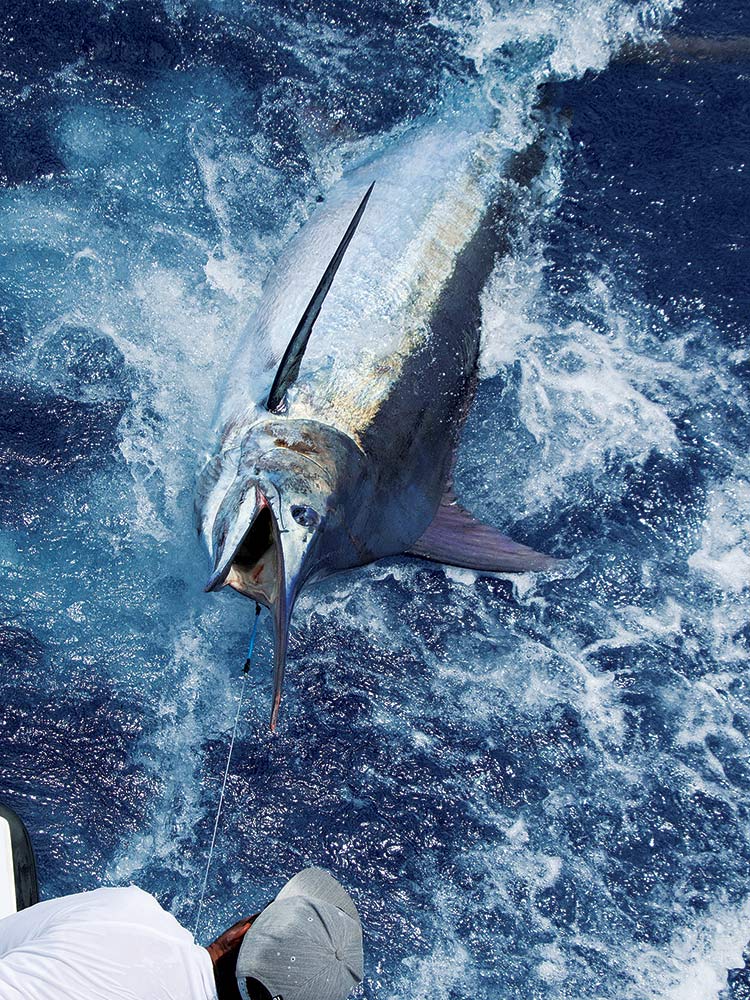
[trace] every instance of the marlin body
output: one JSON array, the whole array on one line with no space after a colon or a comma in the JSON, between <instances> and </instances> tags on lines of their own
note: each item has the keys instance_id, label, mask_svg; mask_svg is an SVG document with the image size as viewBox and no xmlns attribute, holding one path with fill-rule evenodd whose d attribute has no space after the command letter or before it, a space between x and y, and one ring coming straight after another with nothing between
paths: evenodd
<instances>
[{"instance_id":1,"label":"marlin body","mask_svg":"<svg viewBox=\"0 0 750 1000\"><path fill-rule=\"evenodd\" d=\"M473 394L480 343L480 293L503 243L497 197L531 181L544 159L535 143L521 154L505 149L488 122L477 116L430 125L344 176L290 242L267 281L234 360L219 415L220 437L217 452L208 458L198 486L197 510L213 567L207 591L227 585L266 606L273 613L275 638L273 730L278 716L292 607L302 586L392 555L407 554L486 571L546 570L555 561L476 521L453 497L450 477L460 430Z\"/></svg>"}]
</instances>

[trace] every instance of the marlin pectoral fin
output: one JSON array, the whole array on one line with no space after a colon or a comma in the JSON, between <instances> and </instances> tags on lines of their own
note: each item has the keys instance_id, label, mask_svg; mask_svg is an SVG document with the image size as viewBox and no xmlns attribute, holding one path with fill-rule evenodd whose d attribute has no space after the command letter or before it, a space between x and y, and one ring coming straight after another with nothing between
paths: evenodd
<instances>
[{"instance_id":1,"label":"marlin pectoral fin","mask_svg":"<svg viewBox=\"0 0 750 1000\"><path fill-rule=\"evenodd\" d=\"M448 493L444 498L430 526L406 554L460 567L491 572L514 572L537 571L550 569L561 561L516 542L493 527L479 521L457 503L452 494Z\"/></svg>"}]
</instances>

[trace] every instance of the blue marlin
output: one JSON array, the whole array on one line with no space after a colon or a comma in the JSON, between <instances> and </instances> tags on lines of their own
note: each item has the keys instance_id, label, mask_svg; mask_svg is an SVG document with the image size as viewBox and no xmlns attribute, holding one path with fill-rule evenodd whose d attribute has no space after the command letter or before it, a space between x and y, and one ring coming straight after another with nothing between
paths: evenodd
<instances>
[{"instance_id":1,"label":"blue marlin","mask_svg":"<svg viewBox=\"0 0 750 1000\"><path fill-rule=\"evenodd\" d=\"M213 567L206 591L229 586L271 610L274 626L274 690L270 728L277 726L292 609L303 585L389 557L405 554L484 571L545 570L555 561L474 518L455 498L451 478L459 434L476 385L481 330L480 293L508 236L502 232L514 191L530 183L545 161L541 143L530 141L522 153L504 147L496 129L477 112L470 119L449 116L391 144L344 175L291 240L267 280L233 361L229 381L220 406L218 448L207 459L198 487L197 512Z\"/></svg>"}]
</instances>

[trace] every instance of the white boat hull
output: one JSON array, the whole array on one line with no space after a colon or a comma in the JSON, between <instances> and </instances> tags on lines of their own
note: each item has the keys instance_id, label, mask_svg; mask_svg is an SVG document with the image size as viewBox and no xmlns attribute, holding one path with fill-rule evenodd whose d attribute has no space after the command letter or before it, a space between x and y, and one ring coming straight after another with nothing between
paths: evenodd
<instances>
[{"instance_id":1,"label":"white boat hull","mask_svg":"<svg viewBox=\"0 0 750 1000\"><path fill-rule=\"evenodd\" d=\"M0 805L0 919L7 917L37 902L39 898L34 854L26 828L20 819L12 810Z\"/></svg>"}]
</instances>

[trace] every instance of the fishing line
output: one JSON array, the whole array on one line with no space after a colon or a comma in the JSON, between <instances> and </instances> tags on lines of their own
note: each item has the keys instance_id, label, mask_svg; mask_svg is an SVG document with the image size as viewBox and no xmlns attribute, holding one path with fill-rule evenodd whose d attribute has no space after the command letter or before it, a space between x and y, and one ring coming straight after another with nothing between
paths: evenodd
<instances>
[{"instance_id":1,"label":"fishing line","mask_svg":"<svg viewBox=\"0 0 750 1000\"><path fill-rule=\"evenodd\" d=\"M234 721L216 816L203 881L193 935L196 939L200 922L214 849L222 810L235 740L243 703L247 676L249 672L256 638L260 611L260 606L256 602L256 609L254 622L249 642L246 660L243 668L239 702Z\"/></svg>"}]
</instances>

